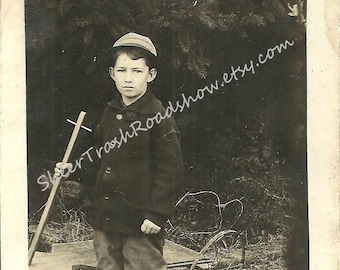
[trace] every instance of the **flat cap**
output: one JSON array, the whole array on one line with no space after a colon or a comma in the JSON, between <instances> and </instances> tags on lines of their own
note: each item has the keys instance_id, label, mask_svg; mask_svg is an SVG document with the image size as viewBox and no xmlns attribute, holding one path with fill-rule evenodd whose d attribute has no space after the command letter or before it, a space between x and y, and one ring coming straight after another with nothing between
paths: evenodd
<instances>
[{"instance_id":1,"label":"flat cap","mask_svg":"<svg viewBox=\"0 0 340 270\"><path fill-rule=\"evenodd\" d=\"M136 33L129 33L127 34L126 34L120 38L114 43L113 48L118 47L127 46L138 47L144 49L148 51L155 56L157 56L157 52L155 47L151 40L147 37Z\"/></svg>"}]
</instances>

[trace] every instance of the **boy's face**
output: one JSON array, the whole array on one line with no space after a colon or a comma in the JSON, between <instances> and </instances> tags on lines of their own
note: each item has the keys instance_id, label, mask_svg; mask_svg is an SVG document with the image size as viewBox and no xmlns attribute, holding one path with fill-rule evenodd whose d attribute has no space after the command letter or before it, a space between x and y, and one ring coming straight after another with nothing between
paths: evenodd
<instances>
[{"instance_id":1,"label":"boy's face","mask_svg":"<svg viewBox=\"0 0 340 270\"><path fill-rule=\"evenodd\" d=\"M128 105L134 102L140 98L145 92L147 88L147 84L152 81L153 81L156 76L157 72L155 68L150 69L146 64L145 59L141 58L136 60L130 59L132 58L125 53L122 53L117 59L114 67L109 67L109 73L111 77L115 82L116 86L122 97L124 104Z\"/></svg>"}]
</instances>

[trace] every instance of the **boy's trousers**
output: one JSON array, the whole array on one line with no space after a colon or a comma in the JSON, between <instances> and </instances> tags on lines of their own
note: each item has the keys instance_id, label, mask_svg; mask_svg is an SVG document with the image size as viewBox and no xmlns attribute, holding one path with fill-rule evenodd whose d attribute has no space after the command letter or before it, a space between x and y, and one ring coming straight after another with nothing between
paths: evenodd
<instances>
[{"instance_id":1,"label":"boy's trousers","mask_svg":"<svg viewBox=\"0 0 340 270\"><path fill-rule=\"evenodd\" d=\"M93 242L98 261L97 270L166 270L166 263L163 257L164 238L159 239L148 235L146 235L139 237L131 236L119 233L106 233L101 230L94 229L93 234Z\"/></svg>"}]
</instances>

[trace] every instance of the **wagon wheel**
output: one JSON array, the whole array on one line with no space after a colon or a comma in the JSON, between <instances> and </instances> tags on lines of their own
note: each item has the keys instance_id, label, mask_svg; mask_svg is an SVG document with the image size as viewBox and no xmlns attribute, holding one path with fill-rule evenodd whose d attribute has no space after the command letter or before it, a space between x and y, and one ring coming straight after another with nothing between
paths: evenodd
<instances>
[{"instance_id":1,"label":"wagon wheel","mask_svg":"<svg viewBox=\"0 0 340 270\"><path fill-rule=\"evenodd\" d=\"M192 265L191 264L190 270L196 269L197 263L204 258L209 258L210 263L206 265L208 269L212 269L216 270L219 269L223 270L232 269L243 269L244 265L245 251L244 244L244 240L243 233L240 233L234 230L225 230L221 231L213 236L200 251Z\"/></svg>"}]
</instances>

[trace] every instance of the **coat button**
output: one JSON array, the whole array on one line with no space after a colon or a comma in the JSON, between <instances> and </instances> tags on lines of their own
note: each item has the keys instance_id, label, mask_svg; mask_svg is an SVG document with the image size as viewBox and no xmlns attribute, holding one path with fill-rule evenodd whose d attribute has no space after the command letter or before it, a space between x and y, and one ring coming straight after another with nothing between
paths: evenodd
<instances>
[{"instance_id":1,"label":"coat button","mask_svg":"<svg viewBox=\"0 0 340 270\"><path fill-rule=\"evenodd\" d=\"M106 174L110 174L111 172L111 167L107 167L105 171Z\"/></svg>"},{"instance_id":2,"label":"coat button","mask_svg":"<svg viewBox=\"0 0 340 270\"><path fill-rule=\"evenodd\" d=\"M122 120L123 116L122 114L117 114L116 117L117 120Z\"/></svg>"},{"instance_id":3,"label":"coat button","mask_svg":"<svg viewBox=\"0 0 340 270\"><path fill-rule=\"evenodd\" d=\"M106 217L106 221L109 221L111 219L108 217Z\"/></svg>"}]
</instances>

